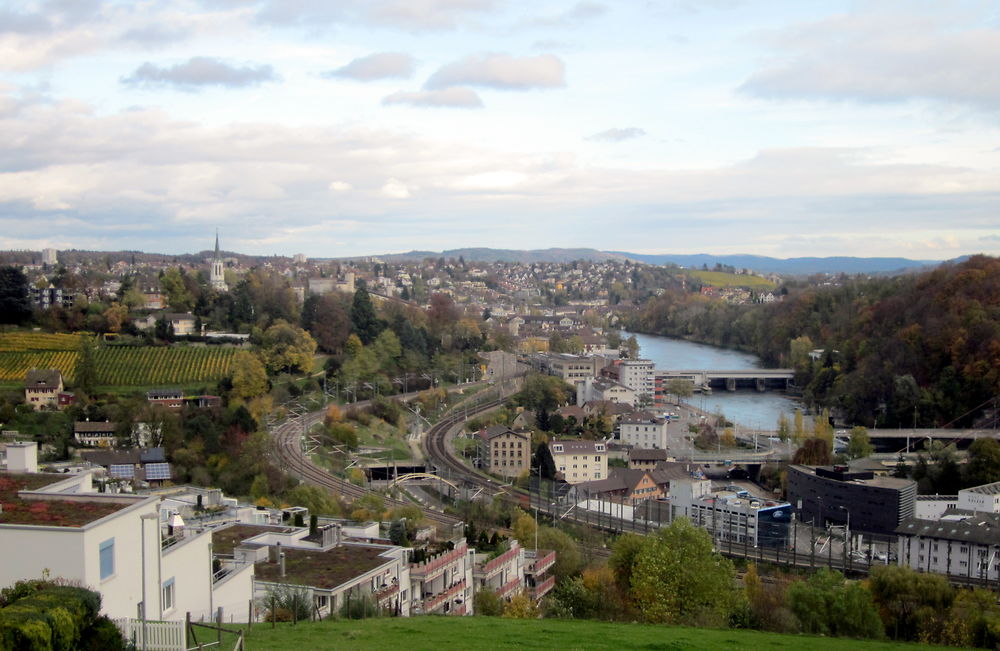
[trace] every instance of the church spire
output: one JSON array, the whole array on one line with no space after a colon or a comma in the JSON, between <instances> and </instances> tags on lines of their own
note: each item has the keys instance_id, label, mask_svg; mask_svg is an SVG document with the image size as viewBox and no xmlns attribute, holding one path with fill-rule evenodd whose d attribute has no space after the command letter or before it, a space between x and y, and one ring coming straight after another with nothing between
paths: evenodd
<instances>
[{"instance_id":1,"label":"church spire","mask_svg":"<svg viewBox=\"0 0 1000 651\"><path fill-rule=\"evenodd\" d=\"M218 229L216 229L215 248L215 258L218 259L219 257L219 240Z\"/></svg>"}]
</instances>

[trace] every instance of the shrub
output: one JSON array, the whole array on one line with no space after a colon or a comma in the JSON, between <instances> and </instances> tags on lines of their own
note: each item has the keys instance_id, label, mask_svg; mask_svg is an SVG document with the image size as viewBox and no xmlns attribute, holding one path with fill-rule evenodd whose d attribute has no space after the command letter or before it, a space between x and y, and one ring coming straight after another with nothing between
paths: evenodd
<instances>
[{"instance_id":1,"label":"shrub","mask_svg":"<svg viewBox=\"0 0 1000 651\"><path fill-rule=\"evenodd\" d=\"M381 616L384 614L372 596L367 594L357 595L351 595L349 591L344 598L344 602L340 610L340 616L349 619L361 619Z\"/></svg>"}]
</instances>

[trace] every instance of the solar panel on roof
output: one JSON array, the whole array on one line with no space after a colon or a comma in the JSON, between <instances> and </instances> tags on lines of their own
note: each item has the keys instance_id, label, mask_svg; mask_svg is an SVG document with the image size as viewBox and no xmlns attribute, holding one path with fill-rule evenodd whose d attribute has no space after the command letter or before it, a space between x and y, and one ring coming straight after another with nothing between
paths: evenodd
<instances>
[{"instance_id":1,"label":"solar panel on roof","mask_svg":"<svg viewBox=\"0 0 1000 651\"><path fill-rule=\"evenodd\" d=\"M147 480L165 480L171 478L170 463L152 463L145 466L145 474Z\"/></svg>"},{"instance_id":2,"label":"solar panel on roof","mask_svg":"<svg viewBox=\"0 0 1000 651\"><path fill-rule=\"evenodd\" d=\"M125 478L130 479L134 477L134 466L131 464L111 464L109 467L109 473L112 478Z\"/></svg>"}]
</instances>

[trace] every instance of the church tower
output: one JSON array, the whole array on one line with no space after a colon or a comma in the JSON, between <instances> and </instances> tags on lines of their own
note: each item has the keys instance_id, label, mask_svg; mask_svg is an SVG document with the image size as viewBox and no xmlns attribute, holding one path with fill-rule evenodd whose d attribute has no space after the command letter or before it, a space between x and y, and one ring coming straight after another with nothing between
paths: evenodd
<instances>
[{"instance_id":1,"label":"church tower","mask_svg":"<svg viewBox=\"0 0 1000 651\"><path fill-rule=\"evenodd\" d=\"M210 283L213 289L220 291L228 291L224 276L224 266L220 254L218 232L216 234L214 256L212 260L210 274Z\"/></svg>"}]
</instances>

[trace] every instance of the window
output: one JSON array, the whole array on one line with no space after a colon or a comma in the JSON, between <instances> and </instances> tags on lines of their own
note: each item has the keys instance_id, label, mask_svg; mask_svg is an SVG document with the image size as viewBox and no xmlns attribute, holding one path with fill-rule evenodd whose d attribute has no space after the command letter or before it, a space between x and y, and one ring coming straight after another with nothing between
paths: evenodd
<instances>
[{"instance_id":1,"label":"window","mask_svg":"<svg viewBox=\"0 0 1000 651\"><path fill-rule=\"evenodd\" d=\"M103 580L112 576L115 572L114 561L114 537L100 543L99 549L100 569L100 579Z\"/></svg>"},{"instance_id":2,"label":"window","mask_svg":"<svg viewBox=\"0 0 1000 651\"><path fill-rule=\"evenodd\" d=\"M175 579L172 577L164 582L162 588L162 607L164 611L173 609L175 605Z\"/></svg>"}]
</instances>

